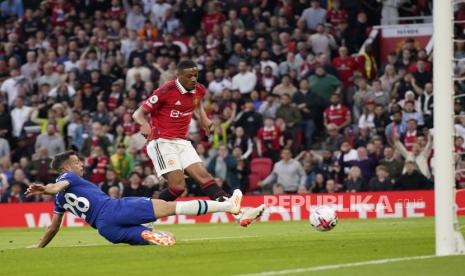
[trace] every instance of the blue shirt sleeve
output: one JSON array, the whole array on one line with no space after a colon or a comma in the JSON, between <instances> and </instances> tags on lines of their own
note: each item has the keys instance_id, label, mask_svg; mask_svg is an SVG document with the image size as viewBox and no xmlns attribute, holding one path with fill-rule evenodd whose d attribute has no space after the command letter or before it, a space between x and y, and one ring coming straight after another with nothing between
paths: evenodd
<instances>
[{"instance_id":1,"label":"blue shirt sleeve","mask_svg":"<svg viewBox=\"0 0 465 276\"><path fill-rule=\"evenodd\" d=\"M57 180L57 182L61 181L66 180L70 183L70 185L76 184L79 180L80 177L75 174L76 173L70 172L69 172L62 174Z\"/></svg>"},{"instance_id":2,"label":"blue shirt sleeve","mask_svg":"<svg viewBox=\"0 0 465 276\"><path fill-rule=\"evenodd\" d=\"M66 210L63 208L59 202L58 197L58 193L56 196L55 194L54 207L54 213L60 214L64 214Z\"/></svg>"}]
</instances>

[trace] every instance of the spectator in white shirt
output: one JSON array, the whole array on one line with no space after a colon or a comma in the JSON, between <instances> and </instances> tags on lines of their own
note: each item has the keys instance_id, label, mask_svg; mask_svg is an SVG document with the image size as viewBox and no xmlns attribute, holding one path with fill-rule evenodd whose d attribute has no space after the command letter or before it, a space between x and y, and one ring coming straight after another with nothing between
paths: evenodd
<instances>
[{"instance_id":1,"label":"spectator in white shirt","mask_svg":"<svg viewBox=\"0 0 465 276\"><path fill-rule=\"evenodd\" d=\"M326 19L326 10L320 7L320 1L316 0L312 0L311 3L311 7L308 8L304 10L299 20L300 21L304 21L307 28L311 31L315 30L318 24L322 24L325 23Z\"/></svg>"},{"instance_id":2,"label":"spectator in white shirt","mask_svg":"<svg viewBox=\"0 0 465 276\"><path fill-rule=\"evenodd\" d=\"M142 28L146 19L142 12L142 8L139 4L134 4L131 8L128 2L128 0L123 0L123 4L127 15L126 22L126 27L128 30L132 30L136 31Z\"/></svg>"},{"instance_id":3,"label":"spectator in white shirt","mask_svg":"<svg viewBox=\"0 0 465 276\"><path fill-rule=\"evenodd\" d=\"M65 62L64 61L65 71L67 73L73 70L74 69L78 69L79 67L78 53L75 51L70 51L69 56L69 60Z\"/></svg>"},{"instance_id":4,"label":"spectator in white shirt","mask_svg":"<svg viewBox=\"0 0 465 276\"><path fill-rule=\"evenodd\" d=\"M38 85L40 86L44 84L47 84L52 88L56 87L59 83L60 81L59 77L57 73L53 72L53 65L49 63L48 63L44 65L44 73L38 80Z\"/></svg>"},{"instance_id":5,"label":"spectator in white shirt","mask_svg":"<svg viewBox=\"0 0 465 276\"><path fill-rule=\"evenodd\" d=\"M152 7L151 14L150 18L152 22L158 29L162 29L165 18L166 12L167 10L172 8L171 4L165 3L165 0L157 0L155 4Z\"/></svg>"},{"instance_id":6,"label":"spectator in white shirt","mask_svg":"<svg viewBox=\"0 0 465 276\"><path fill-rule=\"evenodd\" d=\"M21 75L31 80L35 80L36 78L40 76L39 66L37 62L36 61L36 53L32 51L28 51L30 52L27 52L26 57L27 62L23 65L21 67Z\"/></svg>"},{"instance_id":7,"label":"spectator in white shirt","mask_svg":"<svg viewBox=\"0 0 465 276\"><path fill-rule=\"evenodd\" d=\"M325 28L322 24L318 24L316 28L317 32L309 37L308 42L310 43L313 52L318 54L322 53L326 55L327 58L329 58L331 53L331 49L335 49L338 47L334 38L329 32L325 32Z\"/></svg>"},{"instance_id":8,"label":"spectator in white shirt","mask_svg":"<svg viewBox=\"0 0 465 276\"><path fill-rule=\"evenodd\" d=\"M10 74L11 78L8 79L3 82L0 88L0 93L2 94L6 94L6 95L8 99L8 106L12 106L13 105L18 94L18 81L17 81L20 77L19 71L15 69L11 70Z\"/></svg>"},{"instance_id":9,"label":"spectator in white shirt","mask_svg":"<svg viewBox=\"0 0 465 276\"><path fill-rule=\"evenodd\" d=\"M226 89L231 89L232 85L231 81L225 78L224 77L224 73L222 69L218 68L216 68L214 73L215 79L209 83L208 88L208 90L212 92L214 96L220 96L223 90Z\"/></svg>"},{"instance_id":10,"label":"spectator in white shirt","mask_svg":"<svg viewBox=\"0 0 465 276\"><path fill-rule=\"evenodd\" d=\"M261 71L262 75L265 71L265 69L268 65L269 66L272 68L273 74L275 76L279 76L278 64L270 59L270 55L268 51L263 51L261 54L261 62L260 60Z\"/></svg>"},{"instance_id":11,"label":"spectator in white shirt","mask_svg":"<svg viewBox=\"0 0 465 276\"><path fill-rule=\"evenodd\" d=\"M242 95L249 95L254 89L257 82L257 78L255 74L249 71L248 72L247 64L244 60L239 63L239 73L234 76L232 80L232 89L237 90L239 90Z\"/></svg>"},{"instance_id":12,"label":"spectator in white shirt","mask_svg":"<svg viewBox=\"0 0 465 276\"><path fill-rule=\"evenodd\" d=\"M135 82L135 76L136 74L140 74L141 79L145 82L150 81L151 72L147 67L143 66L140 57L135 57L134 60L134 67L128 70L127 74L126 75L126 89L130 89L131 87Z\"/></svg>"},{"instance_id":13,"label":"spectator in white shirt","mask_svg":"<svg viewBox=\"0 0 465 276\"><path fill-rule=\"evenodd\" d=\"M20 137L21 133L23 127L25 122L29 119L32 108L27 106L24 106L24 99L20 97L17 97L15 101L15 108L11 111L11 115L13 127L13 135L16 137Z\"/></svg>"}]
</instances>

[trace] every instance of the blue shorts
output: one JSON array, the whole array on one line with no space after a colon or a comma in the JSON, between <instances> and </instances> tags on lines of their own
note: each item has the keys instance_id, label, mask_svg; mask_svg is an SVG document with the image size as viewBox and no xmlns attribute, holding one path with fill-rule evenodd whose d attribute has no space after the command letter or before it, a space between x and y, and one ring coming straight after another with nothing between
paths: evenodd
<instances>
[{"instance_id":1,"label":"blue shorts","mask_svg":"<svg viewBox=\"0 0 465 276\"><path fill-rule=\"evenodd\" d=\"M148 243L141 237L141 233L146 230L153 230L149 228L141 225L147 223L156 221L156 219L152 203L150 198L140 197L128 197L126 198L109 200L105 205L100 212L95 224L96 227L99 233L109 241L113 243L126 243L132 245L147 245Z\"/></svg>"}]
</instances>

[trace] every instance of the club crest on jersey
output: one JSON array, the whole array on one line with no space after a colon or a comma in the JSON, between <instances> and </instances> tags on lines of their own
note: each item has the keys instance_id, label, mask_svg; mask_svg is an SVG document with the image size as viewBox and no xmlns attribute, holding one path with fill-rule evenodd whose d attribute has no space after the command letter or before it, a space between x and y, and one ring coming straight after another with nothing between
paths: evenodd
<instances>
[{"instance_id":1,"label":"club crest on jersey","mask_svg":"<svg viewBox=\"0 0 465 276\"><path fill-rule=\"evenodd\" d=\"M167 161L168 165L172 166L173 164L174 166L174 161L170 159L170 160Z\"/></svg>"}]
</instances>

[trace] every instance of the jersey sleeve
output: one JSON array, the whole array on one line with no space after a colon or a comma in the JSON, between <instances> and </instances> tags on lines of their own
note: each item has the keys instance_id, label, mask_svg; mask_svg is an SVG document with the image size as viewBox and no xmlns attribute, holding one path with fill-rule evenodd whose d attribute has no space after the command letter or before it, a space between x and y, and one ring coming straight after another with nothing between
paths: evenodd
<instances>
[{"instance_id":1,"label":"jersey sleeve","mask_svg":"<svg viewBox=\"0 0 465 276\"><path fill-rule=\"evenodd\" d=\"M63 174L55 181L57 182L66 180L67 181L70 183L70 186L77 183L78 182L80 177L74 173L70 172L68 172Z\"/></svg>"},{"instance_id":2,"label":"jersey sleeve","mask_svg":"<svg viewBox=\"0 0 465 276\"><path fill-rule=\"evenodd\" d=\"M197 93L199 98L202 99L206 93L207 92L207 88L203 85L199 83L196 88L196 93Z\"/></svg>"},{"instance_id":3,"label":"jersey sleeve","mask_svg":"<svg viewBox=\"0 0 465 276\"><path fill-rule=\"evenodd\" d=\"M151 113L152 112L159 107L160 103L162 99L162 94L159 88L154 91L150 97L146 99L143 103L143 108L147 111Z\"/></svg>"},{"instance_id":4,"label":"jersey sleeve","mask_svg":"<svg viewBox=\"0 0 465 276\"><path fill-rule=\"evenodd\" d=\"M64 214L66 210L63 208L59 202L58 197L58 195L55 196L54 205L54 213L59 214Z\"/></svg>"}]
</instances>

